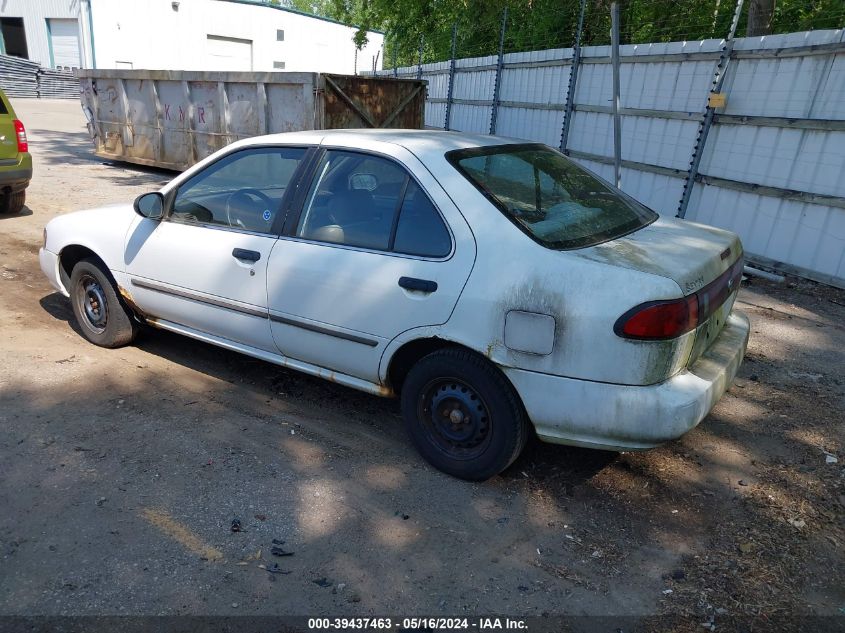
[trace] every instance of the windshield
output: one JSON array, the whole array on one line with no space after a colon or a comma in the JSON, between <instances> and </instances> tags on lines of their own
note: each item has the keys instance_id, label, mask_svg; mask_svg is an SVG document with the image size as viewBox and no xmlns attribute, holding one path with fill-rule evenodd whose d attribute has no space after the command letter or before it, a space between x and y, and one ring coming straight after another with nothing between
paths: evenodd
<instances>
[{"instance_id":1,"label":"windshield","mask_svg":"<svg viewBox=\"0 0 845 633\"><path fill-rule=\"evenodd\" d=\"M658 215L556 151L542 144L512 144L452 151L445 156L454 166L526 233L548 248L564 250L590 246L628 234L654 221Z\"/></svg>"}]
</instances>

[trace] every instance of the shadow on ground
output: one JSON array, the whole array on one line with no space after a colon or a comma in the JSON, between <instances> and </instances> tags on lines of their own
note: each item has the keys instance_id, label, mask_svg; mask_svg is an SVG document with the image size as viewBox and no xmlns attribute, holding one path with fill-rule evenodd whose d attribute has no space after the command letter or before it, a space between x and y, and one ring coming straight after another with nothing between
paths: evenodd
<instances>
[{"instance_id":1,"label":"shadow on ground","mask_svg":"<svg viewBox=\"0 0 845 633\"><path fill-rule=\"evenodd\" d=\"M123 185L131 186L148 184L161 186L179 174L175 171L103 158L94 154L95 146L87 132L61 132L43 129L34 129L33 133L37 134L44 146L38 157L47 165L72 165L99 164L114 168L100 172L100 176Z\"/></svg>"},{"instance_id":2,"label":"shadow on ground","mask_svg":"<svg viewBox=\"0 0 845 633\"><path fill-rule=\"evenodd\" d=\"M843 331L823 324L845 316L836 305L803 302L811 325L780 324L805 335L788 345L765 307L751 315L758 333L736 385L701 426L677 442L645 453L613 454L534 443L508 471L484 484L463 483L432 470L417 457L405 439L396 404L168 333L148 332L131 348L110 351L70 342L57 360L43 359L40 382L27 372L0 385L4 458L0 531L13 571L0 581L3 611L99 613L108 605L122 604L130 612L232 613L262 613L357 614L418 611L435 614L661 614L646 630L696 630L703 621L723 626L731 617L752 618L774 630L789 630L804 613L833 614L844 603L842 469L825 464L823 450L841 454L843 341ZM66 300L55 293L41 298L41 308L59 322L44 332L60 332L73 317ZM810 380L803 377L820 353L831 361ZM268 555L274 537L296 555L280 558ZM275 576L258 567L276 563L292 574ZM234 517L242 519L243 533L229 531Z\"/></svg>"},{"instance_id":3,"label":"shadow on ground","mask_svg":"<svg viewBox=\"0 0 845 633\"><path fill-rule=\"evenodd\" d=\"M0 221L6 220L10 220L19 219L23 217L30 216L33 214L32 210L28 206L24 206L22 210L18 213L10 214L0 213Z\"/></svg>"}]
</instances>

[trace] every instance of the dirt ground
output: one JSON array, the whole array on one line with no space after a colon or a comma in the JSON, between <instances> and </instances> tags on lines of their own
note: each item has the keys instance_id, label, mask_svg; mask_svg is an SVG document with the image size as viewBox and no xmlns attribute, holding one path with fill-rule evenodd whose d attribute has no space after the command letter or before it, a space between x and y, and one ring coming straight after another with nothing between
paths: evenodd
<instances>
[{"instance_id":1,"label":"dirt ground","mask_svg":"<svg viewBox=\"0 0 845 633\"><path fill-rule=\"evenodd\" d=\"M506 473L483 484L466 483L436 472L418 457L404 435L396 404L165 332L148 332L132 347L110 351L90 345L76 332L68 302L53 291L38 269L37 253L45 223L57 214L132 198L169 180L171 173L103 162L94 155L76 102L17 100L13 105L27 126L36 169L24 214L0 220L0 615L198 614L207 615L432 615L607 616L600 626L587 617L560 624L560 630L721 630L820 630L843 625L845 605L845 293L794 278L779 286L756 278L744 283L737 306L753 319L749 354L734 385L704 422L680 440L649 452L618 454L533 443ZM273 539L283 540L292 557L272 557ZM264 568L275 563L290 574L269 574ZM241 520L242 532L231 532L233 518ZM650 616L629 625L630 616Z\"/></svg>"}]
</instances>

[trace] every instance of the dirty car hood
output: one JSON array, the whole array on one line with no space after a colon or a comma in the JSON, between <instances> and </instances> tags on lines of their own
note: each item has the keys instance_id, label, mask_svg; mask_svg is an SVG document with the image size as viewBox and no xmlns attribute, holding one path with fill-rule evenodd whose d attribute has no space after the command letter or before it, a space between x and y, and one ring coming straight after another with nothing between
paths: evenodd
<instances>
[{"instance_id":1,"label":"dirty car hood","mask_svg":"<svg viewBox=\"0 0 845 633\"><path fill-rule=\"evenodd\" d=\"M695 292L727 270L742 255L742 246L736 234L717 228L677 219L661 217L653 223L629 235L598 245L577 251L578 256L591 260L670 278L677 282L685 295Z\"/></svg>"}]
</instances>

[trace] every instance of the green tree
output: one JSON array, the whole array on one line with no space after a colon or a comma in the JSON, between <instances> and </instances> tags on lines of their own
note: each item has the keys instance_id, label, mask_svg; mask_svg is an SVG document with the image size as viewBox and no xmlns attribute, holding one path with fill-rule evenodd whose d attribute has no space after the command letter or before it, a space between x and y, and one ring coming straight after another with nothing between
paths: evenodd
<instances>
[{"instance_id":1,"label":"green tree","mask_svg":"<svg viewBox=\"0 0 845 633\"><path fill-rule=\"evenodd\" d=\"M366 30L375 29L387 32L385 62L389 64L395 57L400 65L416 65L420 35L424 40L423 62L447 60L450 54L452 24L458 25L457 55L461 57L488 55L497 53L502 12L507 5L509 13L505 42L507 52L569 47L574 40L580 2L576 0L288 0L293 8L333 18L360 27L354 38L359 47L366 43ZM736 0L620 0L622 43L640 43L723 38L728 32ZM781 33L824 28L842 28L845 24L845 2L838 0L747 0L737 34L769 32ZM582 41L583 45L609 44L610 0L588 0Z\"/></svg>"}]
</instances>

